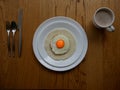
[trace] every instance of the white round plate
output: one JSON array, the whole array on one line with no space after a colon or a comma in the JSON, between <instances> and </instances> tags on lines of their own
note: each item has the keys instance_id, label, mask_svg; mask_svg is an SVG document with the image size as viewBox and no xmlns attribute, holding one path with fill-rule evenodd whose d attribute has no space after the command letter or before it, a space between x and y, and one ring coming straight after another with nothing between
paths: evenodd
<instances>
[{"instance_id":1,"label":"white round plate","mask_svg":"<svg viewBox=\"0 0 120 90\"><path fill-rule=\"evenodd\" d=\"M70 18L61 16L56 16L58 17L54 17L47 20L42 23L37 29L34 35L33 40L33 50L36 57L41 64L47 68L51 70L58 71L66 71L71 69L77 66L83 59L84 58L87 51L88 46L88 42L86 34L84 31L84 30L79 23L74 20ZM49 33L55 30L55 28L64 28L64 29L69 31L72 34L76 41L76 49L72 56L65 60L61 60L57 61L51 58L47 53L44 47L45 39Z\"/></svg>"}]
</instances>

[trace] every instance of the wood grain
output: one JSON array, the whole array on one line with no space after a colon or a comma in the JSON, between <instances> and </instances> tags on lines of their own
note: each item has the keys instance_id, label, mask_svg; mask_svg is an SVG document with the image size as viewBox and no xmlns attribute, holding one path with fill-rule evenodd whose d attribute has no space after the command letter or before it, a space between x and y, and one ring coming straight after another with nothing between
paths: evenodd
<instances>
[{"instance_id":1,"label":"wood grain","mask_svg":"<svg viewBox=\"0 0 120 90\"><path fill-rule=\"evenodd\" d=\"M119 5L120 1L118 0L0 0L0 89L69 89L92 90L120 90L120 34L120 24L119 26L120 20L120 14ZM83 62L74 69L66 72L60 72L62 73L51 71L43 67L37 60L34 55L32 48L32 41L34 33L35 32L37 27L45 20L55 16L65 16L70 17L74 19L82 25L87 35L89 43L88 50ZM22 55L19 59L18 54L18 30L17 32L15 38L16 36L16 49L15 58L11 57L8 57L7 46L7 34L5 28L5 22L7 21L11 21L13 20L17 22L18 14L18 10L19 8L23 8L23 29L23 42ZM105 6L110 8L114 11L116 18L114 24L115 28L116 28L115 32L110 32L103 30L98 30L93 26L92 22L92 18L94 13L96 9Z\"/></svg>"}]
</instances>

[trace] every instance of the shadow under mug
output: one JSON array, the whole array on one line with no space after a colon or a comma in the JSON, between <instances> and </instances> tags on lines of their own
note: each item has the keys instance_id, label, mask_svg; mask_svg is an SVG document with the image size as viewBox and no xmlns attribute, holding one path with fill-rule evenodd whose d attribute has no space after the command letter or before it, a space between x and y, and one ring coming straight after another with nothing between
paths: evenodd
<instances>
[{"instance_id":1,"label":"shadow under mug","mask_svg":"<svg viewBox=\"0 0 120 90\"><path fill-rule=\"evenodd\" d=\"M93 24L94 24L96 28L101 29L105 29L109 31L114 31L115 29L113 25L112 25L115 19L115 17L114 12L110 9L106 7L100 7L102 8L98 8L95 12L93 18Z\"/></svg>"}]
</instances>

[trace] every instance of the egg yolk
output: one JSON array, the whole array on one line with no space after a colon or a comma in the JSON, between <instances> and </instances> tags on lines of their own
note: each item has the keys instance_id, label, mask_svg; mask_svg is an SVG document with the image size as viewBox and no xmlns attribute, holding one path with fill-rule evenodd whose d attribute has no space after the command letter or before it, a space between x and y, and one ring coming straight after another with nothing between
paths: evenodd
<instances>
[{"instance_id":1,"label":"egg yolk","mask_svg":"<svg viewBox=\"0 0 120 90\"><path fill-rule=\"evenodd\" d=\"M57 48L63 48L64 46L64 40L60 39L58 40L57 40L56 44Z\"/></svg>"}]
</instances>

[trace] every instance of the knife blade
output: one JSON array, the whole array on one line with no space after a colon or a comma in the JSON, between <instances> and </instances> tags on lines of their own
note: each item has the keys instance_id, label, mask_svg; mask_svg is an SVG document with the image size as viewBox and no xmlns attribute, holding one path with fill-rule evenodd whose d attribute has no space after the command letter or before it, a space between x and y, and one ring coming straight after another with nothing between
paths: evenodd
<instances>
[{"instance_id":1,"label":"knife blade","mask_svg":"<svg viewBox=\"0 0 120 90\"><path fill-rule=\"evenodd\" d=\"M19 45L18 52L19 58L21 56L22 48L22 25L23 13L23 9L19 9L18 14L18 24L19 36Z\"/></svg>"}]
</instances>

